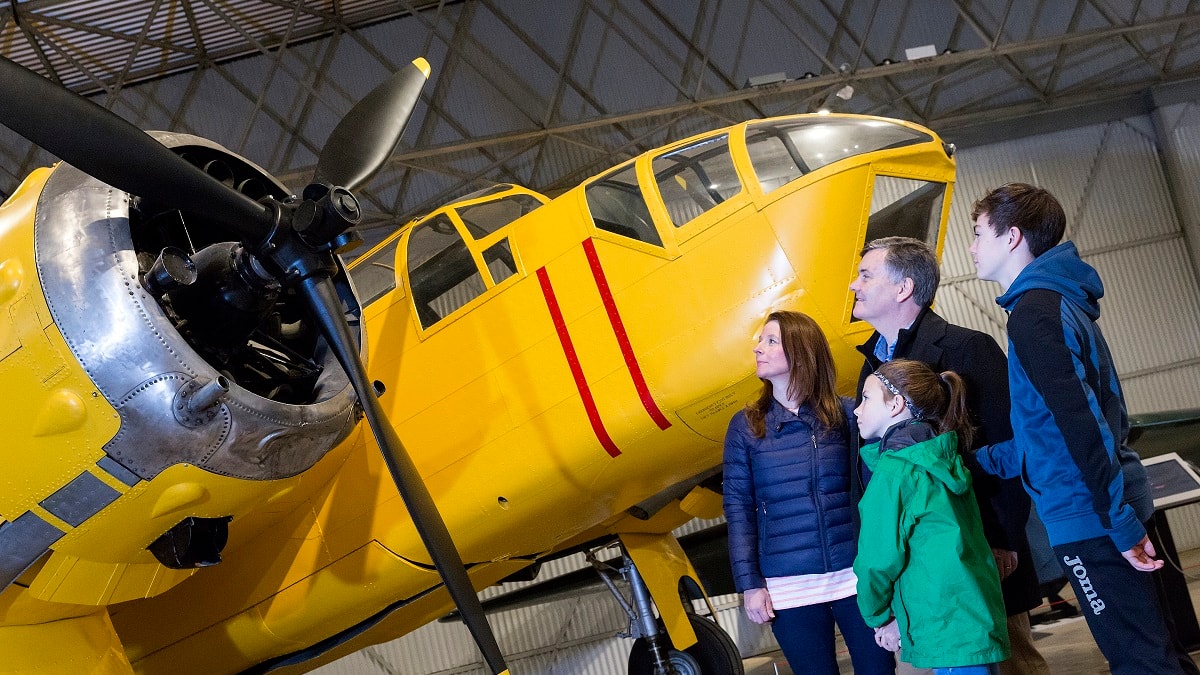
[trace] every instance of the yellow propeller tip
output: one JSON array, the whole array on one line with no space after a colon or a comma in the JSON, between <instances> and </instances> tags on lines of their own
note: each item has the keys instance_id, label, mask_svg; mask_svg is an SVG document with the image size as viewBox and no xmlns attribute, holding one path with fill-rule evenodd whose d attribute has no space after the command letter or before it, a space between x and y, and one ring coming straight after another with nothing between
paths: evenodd
<instances>
[{"instance_id":1,"label":"yellow propeller tip","mask_svg":"<svg viewBox=\"0 0 1200 675\"><path fill-rule=\"evenodd\" d=\"M427 80L431 72L431 68L429 63L424 57L419 57L411 63L420 70Z\"/></svg>"}]
</instances>

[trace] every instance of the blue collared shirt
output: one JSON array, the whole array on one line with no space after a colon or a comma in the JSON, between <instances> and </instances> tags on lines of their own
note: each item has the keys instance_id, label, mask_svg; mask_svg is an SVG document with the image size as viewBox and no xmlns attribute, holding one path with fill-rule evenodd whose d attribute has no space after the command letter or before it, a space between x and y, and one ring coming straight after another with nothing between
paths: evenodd
<instances>
[{"instance_id":1,"label":"blue collared shirt","mask_svg":"<svg viewBox=\"0 0 1200 675\"><path fill-rule=\"evenodd\" d=\"M895 349L895 344L889 345L884 336L880 335L874 347L874 356L882 362L889 362L893 360Z\"/></svg>"}]
</instances>

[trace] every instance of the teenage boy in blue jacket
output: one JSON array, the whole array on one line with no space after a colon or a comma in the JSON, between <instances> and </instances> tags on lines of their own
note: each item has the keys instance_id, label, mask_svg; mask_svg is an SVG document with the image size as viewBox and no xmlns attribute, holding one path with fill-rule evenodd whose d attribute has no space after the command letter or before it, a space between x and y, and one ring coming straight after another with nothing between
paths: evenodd
<instances>
[{"instance_id":1,"label":"teenage boy in blue jacket","mask_svg":"<svg viewBox=\"0 0 1200 675\"><path fill-rule=\"evenodd\" d=\"M1181 674L1183 659L1191 659L1171 642L1149 573L1163 567L1143 527L1154 511L1145 472L1136 454L1124 444L1128 430L1126 410L1112 357L1097 322L1103 287L1096 270L1081 260L1072 241L1061 243L1067 221L1061 205L1047 190L1015 182L992 190L973 206L974 238L970 250L980 279L999 282L1004 292L996 301L1008 312L1008 371L1014 439L980 449L975 456L986 471L1006 478L1021 476L1048 533L1051 544L1072 585L1090 629L1114 675L1140 673Z\"/></svg>"}]
</instances>

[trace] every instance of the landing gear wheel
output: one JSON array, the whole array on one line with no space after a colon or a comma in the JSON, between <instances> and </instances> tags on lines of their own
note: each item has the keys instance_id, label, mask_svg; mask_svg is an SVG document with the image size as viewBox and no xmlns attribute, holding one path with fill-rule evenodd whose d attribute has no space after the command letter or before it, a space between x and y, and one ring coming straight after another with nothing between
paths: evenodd
<instances>
[{"instance_id":1,"label":"landing gear wheel","mask_svg":"<svg viewBox=\"0 0 1200 675\"><path fill-rule=\"evenodd\" d=\"M679 675L744 675L743 661L734 642L715 622L692 614L688 619L697 636L698 642L682 652L672 648L669 653L671 662ZM629 657L628 675L655 675L654 657L646 638L640 638L635 641Z\"/></svg>"}]
</instances>

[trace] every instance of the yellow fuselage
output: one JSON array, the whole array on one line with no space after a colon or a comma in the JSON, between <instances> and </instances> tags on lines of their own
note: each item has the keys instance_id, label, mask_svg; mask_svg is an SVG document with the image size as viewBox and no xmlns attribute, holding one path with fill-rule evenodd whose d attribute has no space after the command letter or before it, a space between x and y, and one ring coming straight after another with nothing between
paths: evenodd
<instances>
[{"instance_id":1,"label":"yellow fuselage","mask_svg":"<svg viewBox=\"0 0 1200 675\"><path fill-rule=\"evenodd\" d=\"M424 219L398 233L397 286L364 308L370 376L386 387L381 399L437 503L477 587L484 587L556 550L613 532L668 531L691 516L670 499L657 520L632 517L630 509L720 466L724 431L733 412L758 392L751 340L768 312L786 307L813 315L830 338L843 393L851 393L862 361L855 348L872 330L853 318L849 285L867 232L878 175L945 184L945 196L931 215L940 249L954 176L954 165L939 140L850 156L764 193L740 137L745 126L725 130L743 189L715 207L676 228L656 191L651 153L634 163L661 246L597 228L590 215L585 183L471 245L473 257L503 236L510 244L517 271L427 328L418 318L405 268L406 238ZM122 492L121 499L63 537L61 546L0 597L6 625L37 624L51 616L89 617L102 626L107 605L119 644L136 671L228 673L309 647L394 605L396 610L344 644L297 669L405 632L445 613L451 605L372 440L360 427L309 471L292 478L259 482L223 477L181 464ZM64 344L27 348L23 339L0 363L0 391L28 428L3 451L9 467L18 466L24 492L6 490L0 501L6 521L99 459L118 422L110 407L95 399ZM208 517L234 515L222 564L193 572L160 570L145 551L147 533L163 532L185 512ZM5 329L27 335L19 298L37 301L37 280L11 270L29 250L18 230L30 226L37 181L5 206L0 284L21 276L20 291L0 296L9 310ZM38 414L83 406L82 422L47 441ZM60 370L48 374L36 349L52 352ZM44 339L54 340L54 324L41 318ZM110 580L124 572L137 582L125 587ZM162 522L126 531L122 523Z\"/></svg>"}]
</instances>

